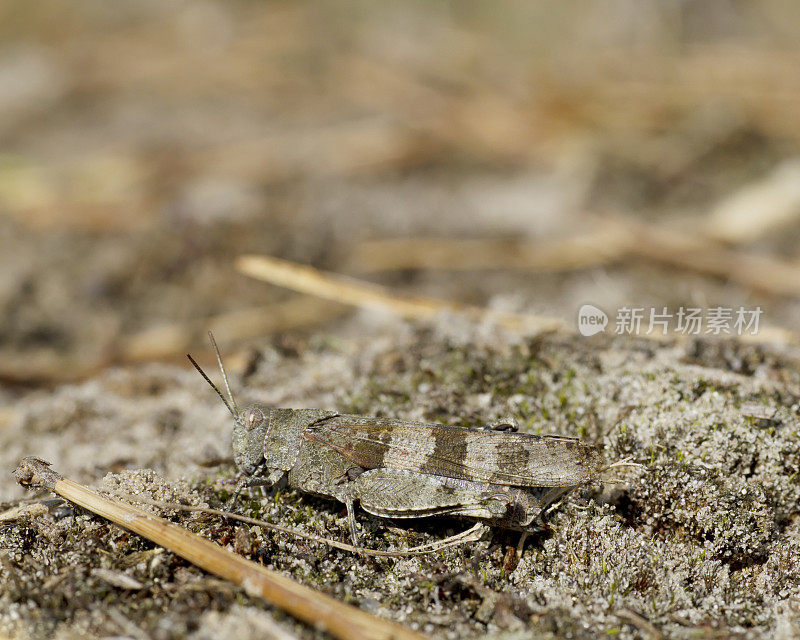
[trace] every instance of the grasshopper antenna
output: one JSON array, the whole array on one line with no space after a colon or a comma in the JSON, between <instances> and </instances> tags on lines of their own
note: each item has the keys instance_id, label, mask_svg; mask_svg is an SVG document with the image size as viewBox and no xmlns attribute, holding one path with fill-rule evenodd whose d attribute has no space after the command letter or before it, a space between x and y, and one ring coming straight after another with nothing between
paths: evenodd
<instances>
[{"instance_id":1,"label":"grasshopper antenna","mask_svg":"<svg viewBox=\"0 0 800 640\"><path fill-rule=\"evenodd\" d=\"M214 383L210 379L208 376L197 363L190 354L186 354L189 360L205 380L220 397L227 408L236 419L238 415L225 397Z\"/></svg>"},{"instance_id":2,"label":"grasshopper antenna","mask_svg":"<svg viewBox=\"0 0 800 640\"><path fill-rule=\"evenodd\" d=\"M239 411L237 404L233 395L229 384L228 377L223 365L221 355L216 342L211 331L209 331L208 336L215 351L218 362L223 378L230 400L231 404L235 410L237 416Z\"/></svg>"}]
</instances>

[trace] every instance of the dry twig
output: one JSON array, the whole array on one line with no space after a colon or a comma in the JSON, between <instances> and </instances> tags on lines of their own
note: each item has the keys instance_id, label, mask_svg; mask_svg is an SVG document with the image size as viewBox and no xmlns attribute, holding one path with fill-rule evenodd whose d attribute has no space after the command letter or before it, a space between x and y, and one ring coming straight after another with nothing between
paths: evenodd
<instances>
[{"instance_id":1,"label":"dry twig","mask_svg":"<svg viewBox=\"0 0 800 640\"><path fill-rule=\"evenodd\" d=\"M356 245L350 253L347 266L355 270L376 271L407 269L434 269L459 270L504 269L549 272L565 271L592 267L618 260L627 251L630 244L630 234L620 227L567 238L537 242L523 242L493 239L476 239L458 240L443 238L406 238L369 241Z\"/></svg>"},{"instance_id":2,"label":"dry twig","mask_svg":"<svg viewBox=\"0 0 800 640\"><path fill-rule=\"evenodd\" d=\"M168 358L185 352L210 330L217 334L226 336L227 341L241 340L329 321L344 314L348 309L343 305L324 303L317 298L306 296L295 296L285 301L263 306L239 309L194 322L169 324L151 327L124 339L120 345L117 360L127 362Z\"/></svg>"},{"instance_id":3,"label":"dry twig","mask_svg":"<svg viewBox=\"0 0 800 640\"><path fill-rule=\"evenodd\" d=\"M257 255L246 255L237 259L237 267L242 273L267 282L331 300L359 307L390 312L405 318L423 320L430 319L439 314L447 312L463 315L477 321L491 321L508 328L538 333L553 331L563 328L565 322L556 318L504 312L432 298L401 296L381 286L272 257Z\"/></svg>"},{"instance_id":4,"label":"dry twig","mask_svg":"<svg viewBox=\"0 0 800 640\"><path fill-rule=\"evenodd\" d=\"M13 473L24 486L39 485L164 547L207 571L240 585L249 595L260 597L297 618L344 640L421 640L424 636L397 624L381 619L314 590L231 552L212 542L139 508L121 502L108 500L96 492L62 476L50 468L49 464L35 457L25 457Z\"/></svg>"},{"instance_id":5,"label":"dry twig","mask_svg":"<svg viewBox=\"0 0 800 640\"><path fill-rule=\"evenodd\" d=\"M203 339L209 329L225 337L229 341L242 340L326 322L345 314L349 307L321 301L317 298L308 296L296 296L287 300L267 305L235 310L195 321L171 323L151 326L135 334L122 336L117 334L106 338L102 347L92 350L90 354L70 352L63 354L50 350L41 350L36 352L6 353L0 359L0 380L18 384L60 383L81 380L93 376L110 365L156 360L168 360L184 354ZM13 411L0 409L0 427L13 417Z\"/></svg>"},{"instance_id":6,"label":"dry twig","mask_svg":"<svg viewBox=\"0 0 800 640\"><path fill-rule=\"evenodd\" d=\"M367 556L395 558L430 554L449 547L476 541L479 537L480 523L465 531L454 535L442 541L396 551L382 551L358 547L320 536L293 529L262 520L216 509L154 500L140 496L111 492L119 497L165 509L203 513L222 517L258 526L275 531L317 542L342 550Z\"/></svg>"},{"instance_id":7,"label":"dry twig","mask_svg":"<svg viewBox=\"0 0 800 640\"><path fill-rule=\"evenodd\" d=\"M557 240L521 243L492 240L466 240L410 238L369 242L355 248L349 266L355 269L378 270L418 268L434 268L454 270L499 269L552 272L593 267L618 262L632 256L729 280L750 289L778 296L795 297L800 295L800 267L795 263L766 256L758 256L722 246L699 233L683 232L626 218L604 219L596 233Z\"/></svg>"},{"instance_id":8,"label":"dry twig","mask_svg":"<svg viewBox=\"0 0 800 640\"><path fill-rule=\"evenodd\" d=\"M630 609L622 608L613 613L621 619L624 620L642 632L648 640L659 640L663 637L663 633L652 623L640 614Z\"/></svg>"},{"instance_id":9,"label":"dry twig","mask_svg":"<svg viewBox=\"0 0 800 640\"><path fill-rule=\"evenodd\" d=\"M770 173L760 180L749 183L720 200L704 221L704 231L710 237L733 243L749 242L789 223L800 217L800 159L794 158L777 165Z\"/></svg>"},{"instance_id":10,"label":"dry twig","mask_svg":"<svg viewBox=\"0 0 800 640\"><path fill-rule=\"evenodd\" d=\"M630 251L639 257L730 280L750 289L778 296L795 297L800 295L800 268L797 264L766 256L760 256L718 246L703 237L675 231L666 228L643 224L630 220L626 220L622 223L632 231L635 241L630 246Z\"/></svg>"}]
</instances>

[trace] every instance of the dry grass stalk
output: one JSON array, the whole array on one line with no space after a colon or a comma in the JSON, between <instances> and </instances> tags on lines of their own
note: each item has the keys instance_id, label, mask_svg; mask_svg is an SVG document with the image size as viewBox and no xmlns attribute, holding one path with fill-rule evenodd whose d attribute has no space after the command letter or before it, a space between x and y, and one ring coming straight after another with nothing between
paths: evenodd
<instances>
[{"instance_id":1,"label":"dry grass stalk","mask_svg":"<svg viewBox=\"0 0 800 640\"><path fill-rule=\"evenodd\" d=\"M441 541L397 551L385 551L375 550L359 547L295 529L281 526L270 522L216 509L154 500L140 496L134 496L115 492L111 492L119 497L135 502L139 502L164 509L204 513L255 525L266 529L317 542L342 550L366 556L399 558L411 556L426 555L449 547L476 541L479 537L479 525ZM1 521L4 514L0 514Z\"/></svg>"},{"instance_id":2,"label":"dry grass stalk","mask_svg":"<svg viewBox=\"0 0 800 640\"><path fill-rule=\"evenodd\" d=\"M31 352L26 350L17 352L10 351L0 354L0 381L9 384L32 385L46 385L55 383L74 382L94 375L110 364L110 360L105 356L94 354L90 357L72 351L66 354L58 353L52 350L38 349Z\"/></svg>"},{"instance_id":3,"label":"dry grass stalk","mask_svg":"<svg viewBox=\"0 0 800 640\"><path fill-rule=\"evenodd\" d=\"M349 267L354 269L373 270L438 268L451 270L500 269L550 272L595 267L634 257L694 271L729 280L749 289L773 295L792 297L800 296L800 266L794 262L750 254L720 245L699 233L682 232L661 226L643 224L633 219L604 219L602 228L595 234L560 240L524 243L511 243L494 240L462 240L411 238L370 242L355 248Z\"/></svg>"},{"instance_id":4,"label":"dry grass stalk","mask_svg":"<svg viewBox=\"0 0 800 640\"><path fill-rule=\"evenodd\" d=\"M704 226L705 232L711 237L733 243L749 242L796 220L800 215L800 159L794 158L777 165L770 173L760 180L748 184L721 199L706 218Z\"/></svg>"},{"instance_id":5,"label":"dry grass stalk","mask_svg":"<svg viewBox=\"0 0 800 640\"><path fill-rule=\"evenodd\" d=\"M640 614L630 609L625 608L615 611L614 615L627 622L640 631L649 640L659 640L663 637L663 633L652 623Z\"/></svg>"},{"instance_id":6,"label":"dry grass stalk","mask_svg":"<svg viewBox=\"0 0 800 640\"><path fill-rule=\"evenodd\" d=\"M729 280L749 289L777 296L796 297L800 295L800 266L788 261L745 253L739 250L720 247L701 237L694 237L688 234L657 226L640 224L632 221L624 221L625 225L632 231L636 239L630 246L630 252L639 257Z\"/></svg>"},{"instance_id":7,"label":"dry grass stalk","mask_svg":"<svg viewBox=\"0 0 800 640\"><path fill-rule=\"evenodd\" d=\"M287 300L273 304L230 311L197 322L168 324L151 327L124 339L120 345L117 360L123 362L133 362L167 358L183 354L193 346L201 342L209 330L216 334L225 336L228 342L242 340L329 321L347 312L346 306L321 302L318 298L306 296L296 296Z\"/></svg>"},{"instance_id":8,"label":"dry grass stalk","mask_svg":"<svg viewBox=\"0 0 800 640\"><path fill-rule=\"evenodd\" d=\"M744 254L735 250L714 246L706 239L650 225L644 225L628 220L608 221L609 235L600 235L595 256L609 261L614 257L634 256L729 279L743 286L773 295L790 296L800 295L800 267L789 262ZM442 312L460 313L477 321L490 320L508 328L539 333L571 330L571 326L559 318L507 313L430 298L408 297L398 295L381 286L266 256L242 256L237 263L239 270L248 275L281 286L360 307L385 310L410 319L429 319ZM744 341L796 344L800 339L794 331L778 328L762 327L757 336L741 336ZM667 340L681 336L650 334L641 337L658 340ZM398 248L406 241L408 249L420 239L397 240ZM475 240L471 245L472 251L479 252L481 243L490 241ZM443 246L452 243L458 244L463 241L433 240ZM451 257L457 253L466 256L469 252L457 246ZM599 245L613 237L611 246L603 247ZM580 239L585 246L590 246L589 237ZM516 263L510 261L506 268L516 268ZM500 265L500 258L497 254L495 264ZM455 261L447 267L454 268Z\"/></svg>"},{"instance_id":9,"label":"dry grass stalk","mask_svg":"<svg viewBox=\"0 0 800 640\"><path fill-rule=\"evenodd\" d=\"M299 174L332 175L369 174L380 168L412 165L431 156L431 140L418 136L410 135L407 130L383 119L369 117L356 120L352 118L329 125L318 125L314 132L314 145L300 144L306 134L305 129L268 134L262 137L221 145L188 157L188 162L199 167L216 166L220 175L265 182L280 182Z\"/></svg>"},{"instance_id":10,"label":"dry grass stalk","mask_svg":"<svg viewBox=\"0 0 800 640\"><path fill-rule=\"evenodd\" d=\"M431 298L403 296L395 293L384 287L333 273L321 271L309 266L261 255L246 255L237 259L237 269L247 275L277 285L338 302L364 308L390 312L409 319L427 320L446 312L463 315L477 321L489 321L508 328L536 333L553 331L563 328L565 323L556 318L504 312Z\"/></svg>"},{"instance_id":11,"label":"dry grass stalk","mask_svg":"<svg viewBox=\"0 0 800 640\"><path fill-rule=\"evenodd\" d=\"M5 511L0 514L0 523L13 521L23 517L31 517L41 515L48 512L47 506L40 502L35 502L31 504L20 504Z\"/></svg>"},{"instance_id":12,"label":"dry grass stalk","mask_svg":"<svg viewBox=\"0 0 800 640\"><path fill-rule=\"evenodd\" d=\"M420 640L425 637L397 624L386 621L316 591L231 552L212 542L139 508L121 502L108 500L95 491L63 477L49 467L48 463L34 457L26 457L14 472L21 484L44 486L61 496L136 533L145 537L209 572L240 585L249 595L260 597L297 618L344 640Z\"/></svg>"},{"instance_id":13,"label":"dry grass stalk","mask_svg":"<svg viewBox=\"0 0 800 640\"><path fill-rule=\"evenodd\" d=\"M107 337L104 348L93 350L90 354L70 352L63 354L48 350L40 350L35 352L5 353L0 358L0 380L16 384L48 384L79 381L95 375L110 365L157 360L163 361L182 356L195 345L202 344L208 331L225 336L228 343L326 322L348 313L348 307L321 301L315 297L297 296L284 301L267 305L231 311L194 322L173 323L152 326L132 335ZM14 413L0 409L0 428L9 421Z\"/></svg>"},{"instance_id":14,"label":"dry grass stalk","mask_svg":"<svg viewBox=\"0 0 800 640\"><path fill-rule=\"evenodd\" d=\"M627 250L630 243L629 234L622 229L615 228L568 238L526 243L496 239L401 238L364 242L354 247L347 266L356 270L377 271L408 269L478 270L487 269L508 269L547 272L565 271L592 267L618 260Z\"/></svg>"}]
</instances>

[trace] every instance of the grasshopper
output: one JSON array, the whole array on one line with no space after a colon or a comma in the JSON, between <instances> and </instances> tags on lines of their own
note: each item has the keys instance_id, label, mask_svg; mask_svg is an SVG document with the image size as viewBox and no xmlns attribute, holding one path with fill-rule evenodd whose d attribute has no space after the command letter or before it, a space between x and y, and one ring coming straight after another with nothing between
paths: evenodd
<instances>
[{"instance_id":1,"label":"grasshopper","mask_svg":"<svg viewBox=\"0 0 800 640\"><path fill-rule=\"evenodd\" d=\"M210 334L228 394L227 399L190 355L190 361L224 402L234 419L232 443L235 464L246 478L244 486L271 486L286 480L289 486L306 493L337 500L345 504L353 545L358 545L354 503L372 515L388 518L412 518L443 515L455 516L523 532L522 545L528 532L539 529L545 509L565 493L595 477L600 470L598 448L574 438L517 433L513 425L503 424L493 428L473 429L395 419L343 414L319 409L281 409L255 403L240 411L235 402L217 345Z\"/></svg>"}]
</instances>

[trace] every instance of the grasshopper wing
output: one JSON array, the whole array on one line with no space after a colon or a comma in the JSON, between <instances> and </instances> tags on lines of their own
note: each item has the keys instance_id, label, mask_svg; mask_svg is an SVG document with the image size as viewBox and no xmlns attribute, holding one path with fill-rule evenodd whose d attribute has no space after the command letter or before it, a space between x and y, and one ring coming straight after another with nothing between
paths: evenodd
<instances>
[{"instance_id":1,"label":"grasshopper wing","mask_svg":"<svg viewBox=\"0 0 800 640\"><path fill-rule=\"evenodd\" d=\"M398 420L370 418L352 415L338 415L310 425L303 437L325 444L338 452L356 465L366 469L387 468L421 472L444 477L521 487L568 487L577 485L593 477L599 469L599 454L595 447L573 438L470 429Z\"/></svg>"}]
</instances>

